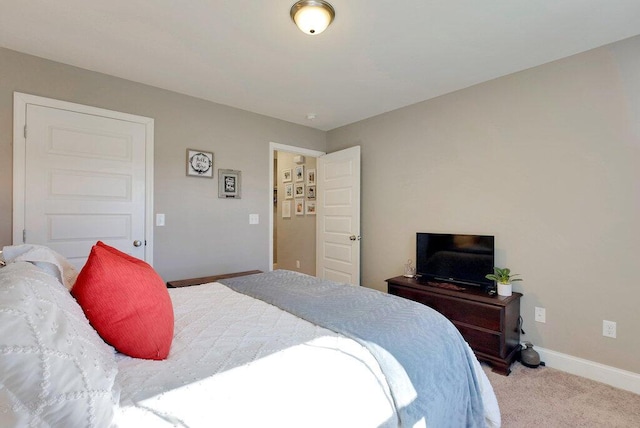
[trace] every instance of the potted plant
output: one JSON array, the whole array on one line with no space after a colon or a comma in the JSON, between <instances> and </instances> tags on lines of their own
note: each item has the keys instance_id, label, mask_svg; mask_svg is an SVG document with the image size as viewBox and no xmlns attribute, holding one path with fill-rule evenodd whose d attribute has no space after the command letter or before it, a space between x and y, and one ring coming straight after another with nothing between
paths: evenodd
<instances>
[{"instance_id":1,"label":"potted plant","mask_svg":"<svg viewBox=\"0 0 640 428\"><path fill-rule=\"evenodd\" d=\"M497 285L497 289L498 295L503 296L512 296L512 282L519 281L523 280L520 278L514 278L521 275L517 274L512 274L509 268L504 268L494 267L494 273L488 274L484 277L491 280L496 281Z\"/></svg>"}]
</instances>

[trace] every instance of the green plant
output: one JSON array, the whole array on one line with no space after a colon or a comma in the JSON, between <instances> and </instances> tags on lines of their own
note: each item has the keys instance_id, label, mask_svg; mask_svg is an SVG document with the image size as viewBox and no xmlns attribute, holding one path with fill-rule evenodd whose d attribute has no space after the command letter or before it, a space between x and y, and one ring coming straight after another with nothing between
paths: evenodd
<instances>
[{"instance_id":1,"label":"green plant","mask_svg":"<svg viewBox=\"0 0 640 428\"><path fill-rule=\"evenodd\" d=\"M506 284L517 281L522 281L522 278L514 278L521 275L517 274L511 274L510 268L504 268L494 267L494 273L485 275L486 278L497 282L501 284Z\"/></svg>"}]
</instances>

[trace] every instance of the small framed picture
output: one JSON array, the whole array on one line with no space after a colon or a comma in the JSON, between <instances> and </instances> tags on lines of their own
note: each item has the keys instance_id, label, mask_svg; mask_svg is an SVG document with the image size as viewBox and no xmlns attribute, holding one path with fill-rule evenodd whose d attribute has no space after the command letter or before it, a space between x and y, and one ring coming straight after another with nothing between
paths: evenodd
<instances>
[{"instance_id":1,"label":"small framed picture","mask_svg":"<svg viewBox=\"0 0 640 428\"><path fill-rule=\"evenodd\" d=\"M285 186L285 199L293 199L293 183L286 183Z\"/></svg>"},{"instance_id":2,"label":"small framed picture","mask_svg":"<svg viewBox=\"0 0 640 428\"><path fill-rule=\"evenodd\" d=\"M309 186L314 186L316 183L316 170L314 169L308 169L306 172L306 185Z\"/></svg>"},{"instance_id":3,"label":"small framed picture","mask_svg":"<svg viewBox=\"0 0 640 428\"><path fill-rule=\"evenodd\" d=\"M237 199L241 199L241 171L237 170L223 169L219 169L219 193L218 198Z\"/></svg>"},{"instance_id":4,"label":"small framed picture","mask_svg":"<svg viewBox=\"0 0 640 428\"><path fill-rule=\"evenodd\" d=\"M296 199L295 202L295 214L298 216L304 215L304 199Z\"/></svg>"},{"instance_id":5,"label":"small framed picture","mask_svg":"<svg viewBox=\"0 0 640 428\"><path fill-rule=\"evenodd\" d=\"M305 213L308 215L315 215L316 213L316 202L314 201L306 201L305 208Z\"/></svg>"},{"instance_id":6,"label":"small framed picture","mask_svg":"<svg viewBox=\"0 0 640 428\"><path fill-rule=\"evenodd\" d=\"M303 182L304 180L304 165L299 165L294 168L295 181L298 182Z\"/></svg>"},{"instance_id":7,"label":"small framed picture","mask_svg":"<svg viewBox=\"0 0 640 428\"><path fill-rule=\"evenodd\" d=\"M203 177L208 178L213 178L213 167L214 155L212 152L208 152L192 149L187 149L186 172L187 176Z\"/></svg>"},{"instance_id":8,"label":"small framed picture","mask_svg":"<svg viewBox=\"0 0 640 428\"><path fill-rule=\"evenodd\" d=\"M294 196L297 198L304 197L305 195L304 188L304 184L295 184L294 189Z\"/></svg>"},{"instance_id":9,"label":"small framed picture","mask_svg":"<svg viewBox=\"0 0 640 428\"><path fill-rule=\"evenodd\" d=\"M286 170L282 170L282 180L284 183L293 181L292 180L292 170L290 169L284 169Z\"/></svg>"},{"instance_id":10,"label":"small framed picture","mask_svg":"<svg viewBox=\"0 0 640 428\"><path fill-rule=\"evenodd\" d=\"M291 201L283 201L282 210L282 218L291 218Z\"/></svg>"},{"instance_id":11,"label":"small framed picture","mask_svg":"<svg viewBox=\"0 0 640 428\"><path fill-rule=\"evenodd\" d=\"M308 186L307 189L307 193L306 195L308 199L315 199L316 197L316 187L314 186Z\"/></svg>"}]
</instances>

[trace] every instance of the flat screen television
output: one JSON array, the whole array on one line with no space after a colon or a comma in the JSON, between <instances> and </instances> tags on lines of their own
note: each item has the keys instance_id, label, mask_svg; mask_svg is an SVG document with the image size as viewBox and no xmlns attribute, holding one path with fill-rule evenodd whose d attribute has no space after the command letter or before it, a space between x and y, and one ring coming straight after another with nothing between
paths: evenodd
<instances>
[{"instance_id":1,"label":"flat screen television","mask_svg":"<svg viewBox=\"0 0 640 428\"><path fill-rule=\"evenodd\" d=\"M482 235L449 234L437 233L419 233L417 235L416 273L424 281L446 282L456 284L483 287L491 286L495 283L484 276L493 272L494 262L494 236Z\"/></svg>"}]
</instances>

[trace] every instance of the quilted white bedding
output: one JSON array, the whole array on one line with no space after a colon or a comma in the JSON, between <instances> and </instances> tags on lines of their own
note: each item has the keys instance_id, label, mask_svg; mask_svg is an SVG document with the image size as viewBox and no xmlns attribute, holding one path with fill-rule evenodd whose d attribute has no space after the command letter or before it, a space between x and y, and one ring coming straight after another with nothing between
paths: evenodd
<instances>
[{"instance_id":1,"label":"quilted white bedding","mask_svg":"<svg viewBox=\"0 0 640 428\"><path fill-rule=\"evenodd\" d=\"M68 427L246 427L250 426L309 427L397 427L399 420L389 384L372 353L355 340L318 326L262 301L237 292L219 283L169 290L175 315L175 335L168 359L160 361L137 359L114 353L114 349L104 343L85 317L80 307L60 281L65 275L63 271L52 273L25 262L13 262L0 270L0 425L12 427L33 426ZM478 361L473 359L473 371L483 403L486 426L500 426L500 414L492 388Z\"/></svg>"},{"instance_id":2,"label":"quilted white bedding","mask_svg":"<svg viewBox=\"0 0 640 428\"><path fill-rule=\"evenodd\" d=\"M174 304L176 333L169 357L166 361L141 360L119 355L117 359L119 371L115 381L122 387L119 410L114 423L117 427L163 426L199 427L266 426L293 427L362 427L397 426L397 419L387 383L376 361L368 351L358 343L339 334L309 323L264 302L233 291L218 283L169 290Z\"/></svg>"}]
</instances>

